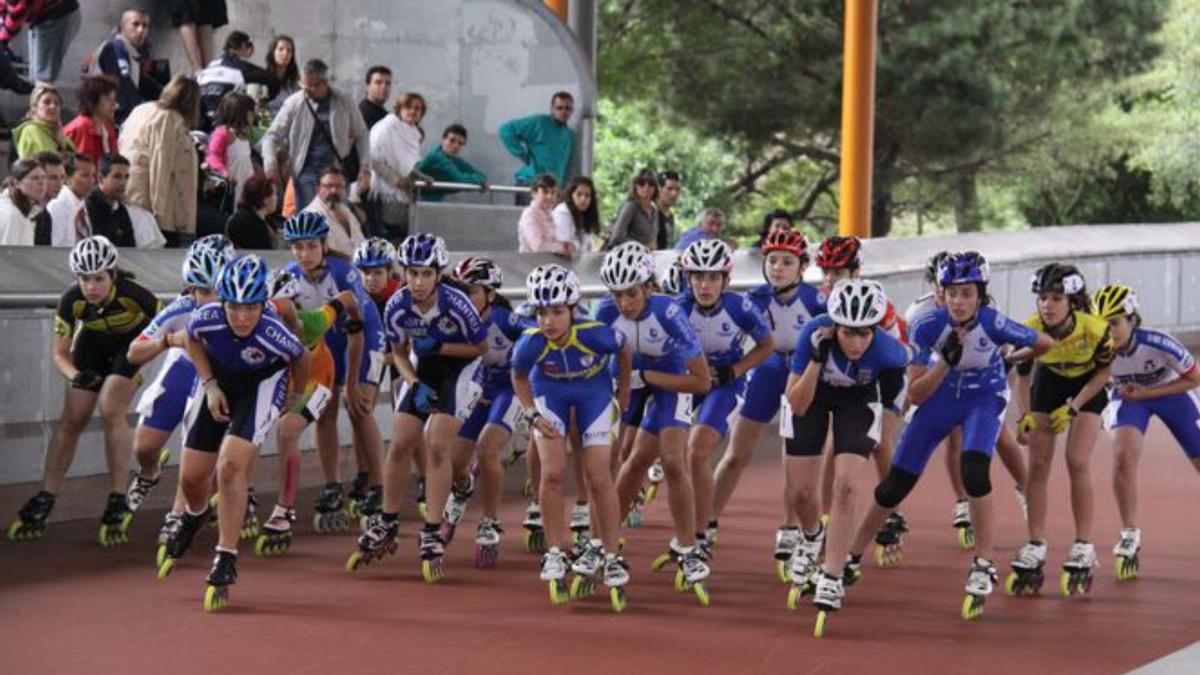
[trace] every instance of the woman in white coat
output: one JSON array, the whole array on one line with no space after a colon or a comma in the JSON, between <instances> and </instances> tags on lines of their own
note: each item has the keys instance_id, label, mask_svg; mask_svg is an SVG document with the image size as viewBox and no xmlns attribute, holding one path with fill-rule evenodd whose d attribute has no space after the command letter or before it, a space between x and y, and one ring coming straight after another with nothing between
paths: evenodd
<instances>
[{"instance_id":1,"label":"woman in white coat","mask_svg":"<svg viewBox=\"0 0 1200 675\"><path fill-rule=\"evenodd\" d=\"M378 217L373 219L383 224L387 238L395 240L407 235L409 206L413 181L421 178L414 168L422 156L423 131L419 125L427 110L426 100L419 94L410 92L400 96L393 111L371 129L370 138L372 173L370 197L378 209Z\"/></svg>"}]
</instances>

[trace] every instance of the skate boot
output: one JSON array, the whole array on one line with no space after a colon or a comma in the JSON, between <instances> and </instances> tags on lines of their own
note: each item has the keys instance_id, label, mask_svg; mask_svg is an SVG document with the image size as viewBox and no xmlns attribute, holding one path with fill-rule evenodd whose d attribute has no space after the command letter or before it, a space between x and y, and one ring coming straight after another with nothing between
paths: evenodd
<instances>
[{"instance_id":1,"label":"skate boot","mask_svg":"<svg viewBox=\"0 0 1200 675\"><path fill-rule=\"evenodd\" d=\"M786 526L777 529L775 536L775 543L774 556L776 573L781 583L789 583L791 580L790 565L791 558L800 539L800 528Z\"/></svg>"},{"instance_id":2,"label":"skate boot","mask_svg":"<svg viewBox=\"0 0 1200 675\"><path fill-rule=\"evenodd\" d=\"M842 578L844 587L847 588L851 586L861 578L862 574L862 554L857 554L849 553L843 567L843 573Z\"/></svg>"},{"instance_id":3,"label":"skate boot","mask_svg":"<svg viewBox=\"0 0 1200 675\"><path fill-rule=\"evenodd\" d=\"M636 528L641 526L644 521L644 510L646 502L646 491L641 488L635 496L625 520L624 526L630 528Z\"/></svg>"},{"instance_id":4,"label":"skate boot","mask_svg":"<svg viewBox=\"0 0 1200 675\"><path fill-rule=\"evenodd\" d=\"M237 554L233 552L218 550L214 558L213 565L206 579L206 589L203 606L206 612L216 612L228 603L229 589L237 580Z\"/></svg>"},{"instance_id":5,"label":"skate boot","mask_svg":"<svg viewBox=\"0 0 1200 675\"><path fill-rule=\"evenodd\" d=\"M1005 588L1006 593L1013 596L1032 595L1039 593L1044 580L1044 568L1047 552L1046 542L1031 542L1025 544L1018 552L1011 564L1012 572L1006 577Z\"/></svg>"},{"instance_id":6,"label":"skate boot","mask_svg":"<svg viewBox=\"0 0 1200 675\"><path fill-rule=\"evenodd\" d=\"M588 503L576 503L572 508L569 524L569 527L572 533L572 543L577 543L581 541L586 541L589 539L590 519L590 513Z\"/></svg>"},{"instance_id":7,"label":"skate boot","mask_svg":"<svg viewBox=\"0 0 1200 675\"><path fill-rule=\"evenodd\" d=\"M290 547L292 539L292 524L296 519L296 514L293 509L277 504L268 520L261 528L261 532L256 539L254 549L256 556L280 556L286 553Z\"/></svg>"},{"instance_id":8,"label":"skate boot","mask_svg":"<svg viewBox=\"0 0 1200 675\"><path fill-rule=\"evenodd\" d=\"M159 483L159 477L147 478L138 473L133 478L126 494L126 503L131 513L136 513L144 503L153 489Z\"/></svg>"},{"instance_id":9,"label":"skate boot","mask_svg":"<svg viewBox=\"0 0 1200 675\"><path fill-rule=\"evenodd\" d=\"M349 490L346 494L347 504L347 510L352 518L358 518L363 514L359 511L360 503L367 497L367 484L369 481L369 473L359 471L356 475L352 482Z\"/></svg>"},{"instance_id":10,"label":"skate boot","mask_svg":"<svg viewBox=\"0 0 1200 675\"><path fill-rule=\"evenodd\" d=\"M675 578L675 586L677 591L684 592L691 590L696 596L702 606L708 606L710 602L710 596L704 582L710 573L710 569L694 548L680 549L675 549L676 542L672 539L672 549L677 551L680 560L679 565Z\"/></svg>"},{"instance_id":11,"label":"skate boot","mask_svg":"<svg viewBox=\"0 0 1200 675\"><path fill-rule=\"evenodd\" d=\"M987 596L991 595L997 582L997 572L993 562L980 557L974 556L965 587L966 594L962 604L961 615L964 620L972 620L982 615Z\"/></svg>"},{"instance_id":12,"label":"skate boot","mask_svg":"<svg viewBox=\"0 0 1200 675\"><path fill-rule=\"evenodd\" d=\"M47 519L55 504L55 495L45 491L41 491L28 500L18 513L18 519L9 524L6 531L7 537L10 541L26 541L40 539L44 533Z\"/></svg>"},{"instance_id":13,"label":"skate boot","mask_svg":"<svg viewBox=\"0 0 1200 675\"><path fill-rule=\"evenodd\" d=\"M358 514L360 529L364 533L369 526L371 519L382 512L383 489L382 485L376 485L369 488L364 498L357 504L356 509Z\"/></svg>"},{"instance_id":14,"label":"skate boot","mask_svg":"<svg viewBox=\"0 0 1200 675\"><path fill-rule=\"evenodd\" d=\"M956 501L954 505L952 517L952 527L956 529L957 539L961 549L968 550L974 548L975 542L975 534L973 528L970 514L969 501L965 499Z\"/></svg>"},{"instance_id":15,"label":"skate boot","mask_svg":"<svg viewBox=\"0 0 1200 675\"><path fill-rule=\"evenodd\" d=\"M182 519L181 515L173 512L168 511L165 515L162 526L157 537L156 568L161 567L167 556L167 547L170 541L178 532Z\"/></svg>"},{"instance_id":16,"label":"skate boot","mask_svg":"<svg viewBox=\"0 0 1200 675\"><path fill-rule=\"evenodd\" d=\"M443 560L445 549L445 545L437 526L426 523L420 534L419 541L419 557L421 561L422 578L428 583L434 583L445 578Z\"/></svg>"},{"instance_id":17,"label":"skate boot","mask_svg":"<svg viewBox=\"0 0 1200 675\"><path fill-rule=\"evenodd\" d=\"M341 484L336 482L331 482L326 484L316 501L313 518L313 528L318 533L332 533L348 531L350 526L350 517L347 511Z\"/></svg>"},{"instance_id":18,"label":"skate boot","mask_svg":"<svg viewBox=\"0 0 1200 675\"><path fill-rule=\"evenodd\" d=\"M1115 566L1116 578L1120 581L1132 580L1138 578L1140 565L1139 556L1141 536L1140 529L1136 528L1122 528L1118 543L1113 547L1113 552L1116 557Z\"/></svg>"},{"instance_id":19,"label":"skate boot","mask_svg":"<svg viewBox=\"0 0 1200 675\"><path fill-rule=\"evenodd\" d=\"M788 608L794 610L798 608L800 598L810 595L814 592L817 580L821 573L820 562L826 531L822 525L815 534L811 535L802 532L792 555L790 570L790 578L792 585L789 591L787 602Z\"/></svg>"},{"instance_id":20,"label":"skate boot","mask_svg":"<svg viewBox=\"0 0 1200 675\"><path fill-rule=\"evenodd\" d=\"M399 531L399 519L389 519L385 516L381 515L371 519L370 527L357 539L357 547L348 560L345 567L349 574L394 554L398 548L397 538Z\"/></svg>"},{"instance_id":21,"label":"skate boot","mask_svg":"<svg viewBox=\"0 0 1200 675\"><path fill-rule=\"evenodd\" d=\"M247 496L246 508L243 521L239 531L239 539L243 540L257 537L260 532L260 525L257 516L256 509L258 501L253 487L248 487Z\"/></svg>"},{"instance_id":22,"label":"skate boot","mask_svg":"<svg viewBox=\"0 0 1200 675\"><path fill-rule=\"evenodd\" d=\"M443 513L443 521L441 529L441 536L447 545L452 541L456 527L463 517L467 508L469 500L475 489L475 479L469 475L465 485L452 485Z\"/></svg>"},{"instance_id":23,"label":"skate boot","mask_svg":"<svg viewBox=\"0 0 1200 675\"><path fill-rule=\"evenodd\" d=\"M128 528L134 515L127 505L125 494L114 492L109 494L106 507L101 517L101 524L98 534L98 541L101 546L108 547L120 545L128 542Z\"/></svg>"},{"instance_id":24,"label":"skate boot","mask_svg":"<svg viewBox=\"0 0 1200 675\"><path fill-rule=\"evenodd\" d=\"M842 579L837 578L821 572L815 587L813 603L818 611L814 629L814 637L820 638L824 635L827 621L830 614L840 610L845 593Z\"/></svg>"},{"instance_id":25,"label":"skate boot","mask_svg":"<svg viewBox=\"0 0 1200 675\"><path fill-rule=\"evenodd\" d=\"M899 566L903 561L903 536L908 530L906 521L901 513L893 512L876 535L875 540L876 545L874 561L876 565L880 567Z\"/></svg>"},{"instance_id":26,"label":"skate boot","mask_svg":"<svg viewBox=\"0 0 1200 675\"><path fill-rule=\"evenodd\" d=\"M475 564L476 568L490 568L495 566L499 553L499 547L503 529L499 521L493 518L485 516L479 523L475 540L476 547Z\"/></svg>"},{"instance_id":27,"label":"skate boot","mask_svg":"<svg viewBox=\"0 0 1200 675\"><path fill-rule=\"evenodd\" d=\"M557 547L552 547L541 557L540 568L540 580L548 583L551 602L556 605L568 603L570 597L565 580L566 573L568 569L568 557Z\"/></svg>"},{"instance_id":28,"label":"skate boot","mask_svg":"<svg viewBox=\"0 0 1200 675\"><path fill-rule=\"evenodd\" d=\"M207 520L209 515L208 510L198 515L193 515L185 512L181 517L177 528L174 534L167 543L163 558L158 568L158 577L161 581L168 576L181 558L185 555L193 541L196 534Z\"/></svg>"},{"instance_id":29,"label":"skate boot","mask_svg":"<svg viewBox=\"0 0 1200 675\"><path fill-rule=\"evenodd\" d=\"M597 539L581 541L579 545L580 551L570 566L574 576L570 585L569 599L577 599L594 593L597 585L597 576L604 564L605 556L601 541Z\"/></svg>"},{"instance_id":30,"label":"skate boot","mask_svg":"<svg viewBox=\"0 0 1200 675\"><path fill-rule=\"evenodd\" d=\"M614 611L623 612L627 605L627 595L625 589L630 577L627 563L618 555L610 553L605 555L604 563L602 571L604 584L609 590L610 602Z\"/></svg>"},{"instance_id":31,"label":"skate boot","mask_svg":"<svg viewBox=\"0 0 1200 675\"><path fill-rule=\"evenodd\" d=\"M1090 592L1093 580L1093 569L1097 564L1094 545L1090 542L1076 540L1072 547L1066 560L1063 564L1063 571L1060 576L1060 589L1064 596L1085 595Z\"/></svg>"},{"instance_id":32,"label":"skate boot","mask_svg":"<svg viewBox=\"0 0 1200 675\"><path fill-rule=\"evenodd\" d=\"M718 537L718 530L719 526L718 521L714 519L709 521L705 528L705 537L710 548L714 548L716 546Z\"/></svg>"},{"instance_id":33,"label":"skate boot","mask_svg":"<svg viewBox=\"0 0 1200 675\"><path fill-rule=\"evenodd\" d=\"M665 471L662 465L661 459L655 461L647 471L647 479L649 484L646 489L645 502L652 502L656 500L660 492L660 487L662 482L665 478Z\"/></svg>"},{"instance_id":34,"label":"skate boot","mask_svg":"<svg viewBox=\"0 0 1200 675\"><path fill-rule=\"evenodd\" d=\"M538 553L546 550L546 540L540 506L536 503L530 503L526 511L523 526L526 531L523 536L524 550L531 553Z\"/></svg>"}]
</instances>

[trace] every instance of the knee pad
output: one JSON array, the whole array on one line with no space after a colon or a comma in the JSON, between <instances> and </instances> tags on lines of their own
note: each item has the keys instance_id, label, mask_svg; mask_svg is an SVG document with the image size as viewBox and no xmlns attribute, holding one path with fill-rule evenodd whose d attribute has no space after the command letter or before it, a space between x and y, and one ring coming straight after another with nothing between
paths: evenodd
<instances>
[{"instance_id":1,"label":"knee pad","mask_svg":"<svg viewBox=\"0 0 1200 675\"><path fill-rule=\"evenodd\" d=\"M961 458L961 468L964 488L969 497L978 498L987 496L991 491L989 471L991 458L987 454L977 451L964 451Z\"/></svg>"},{"instance_id":2,"label":"knee pad","mask_svg":"<svg viewBox=\"0 0 1200 675\"><path fill-rule=\"evenodd\" d=\"M887 509L895 509L911 491L917 482L918 476L893 465L883 480L875 489L875 500L878 505Z\"/></svg>"}]
</instances>

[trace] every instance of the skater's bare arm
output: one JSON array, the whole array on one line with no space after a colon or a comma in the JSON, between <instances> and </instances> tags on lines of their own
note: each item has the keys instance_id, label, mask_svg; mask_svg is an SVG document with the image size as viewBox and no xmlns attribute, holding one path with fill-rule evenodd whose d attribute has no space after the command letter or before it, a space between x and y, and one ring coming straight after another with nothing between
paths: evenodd
<instances>
[{"instance_id":1,"label":"skater's bare arm","mask_svg":"<svg viewBox=\"0 0 1200 675\"><path fill-rule=\"evenodd\" d=\"M1168 383L1149 388L1134 384L1123 385L1119 390L1122 398L1128 401L1139 401L1172 396L1186 392L1200 386L1200 367L1195 367L1177 379Z\"/></svg>"},{"instance_id":2,"label":"skater's bare arm","mask_svg":"<svg viewBox=\"0 0 1200 675\"><path fill-rule=\"evenodd\" d=\"M733 366L735 376L739 377L747 373L767 359L775 349L775 344L772 336L768 334L765 338L757 343L754 348Z\"/></svg>"},{"instance_id":3,"label":"skater's bare arm","mask_svg":"<svg viewBox=\"0 0 1200 675\"><path fill-rule=\"evenodd\" d=\"M69 336L59 335L54 335L52 345L52 359L56 367L66 380L73 380L79 372L75 366L70 353L71 339Z\"/></svg>"},{"instance_id":4,"label":"skater's bare arm","mask_svg":"<svg viewBox=\"0 0 1200 675\"><path fill-rule=\"evenodd\" d=\"M702 354L686 361L687 373L682 375L651 371L643 371L643 378L646 383L665 390L683 393L704 394L711 390L711 376L706 359Z\"/></svg>"},{"instance_id":5,"label":"skater's bare arm","mask_svg":"<svg viewBox=\"0 0 1200 675\"><path fill-rule=\"evenodd\" d=\"M618 354L617 402L623 412L628 408L630 399L631 375L633 357L631 349L627 345L622 348Z\"/></svg>"},{"instance_id":6,"label":"skater's bare arm","mask_svg":"<svg viewBox=\"0 0 1200 675\"><path fill-rule=\"evenodd\" d=\"M1078 411L1100 392L1107 384L1111 375L1111 366L1105 366L1096 370L1088 381L1084 386L1068 403L1074 410Z\"/></svg>"},{"instance_id":7,"label":"skater's bare arm","mask_svg":"<svg viewBox=\"0 0 1200 675\"><path fill-rule=\"evenodd\" d=\"M802 416L807 412L815 396L815 390L824 366L821 362L810 360L802 374L798 376L794 373L790 374L786 391L787 399L793 415Z\"/></svg>"},{"instance_id":8,"label":"skater's bare arm","mask_svg":"<svg viewBox=\"0 0 1200 675\"><path fill-rule=\"evenodd\" d=\"M486 353L487 349L486 340L475 344L459 343L443 343L438 353L439 355L459 358L472 359L477 358Z\"/></svg>"},{"instance_id":9,"label":"skater's bare arm","mask_svg":"<svg viewBox=\"0 0 1200 675\"><path fill-rule=\"evenodd\" d=\"M930 369L922 366L910 366L908 370L908 376L910 384L908 395L909 400L912 405L920 405L925 401L936 391L949 371L949 366L945 360L938 360Z\"/></svg>"}]
</instances>

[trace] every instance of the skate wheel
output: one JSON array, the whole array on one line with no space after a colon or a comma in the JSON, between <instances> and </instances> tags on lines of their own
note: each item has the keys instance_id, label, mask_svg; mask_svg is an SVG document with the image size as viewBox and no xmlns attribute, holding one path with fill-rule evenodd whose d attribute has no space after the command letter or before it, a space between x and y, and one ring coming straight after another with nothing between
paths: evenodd
<instances>
[{"instance_id":1,"label":"skate wheel","mask_svg":"<svg viewBox=\"0 0 1200 675\"><path fill-rule=\"evenodd\" d=\"M164 559L158 568L157 577L160 580L165 580L172 571L176 561L172 558L164 556Z\"/></svg>"},{"instance_id":2,"label":"skate wheel","mask_svg":"<svg viewBox=\"0 0 1200 675\"><path fill-rule=\"evenodd\" d=\"M794 611L798 609L799 603L802 596L802 590L794 584L789 590L787 598L787 609Z\"/></svg>"},{"instance_id":3,"label":"skate wheel","mask_svg":"<svg viewBox=\"0 0 1200 675\"><path fill-rule=\"evenodd\" d=\"M268 549L269 539L268 535L263 534L257 537L255 542L254 549L255 554L261 557L271 555Z\"/></svg>"},{"instance_id":4,"label":"skate wheel","mask_svg":"<svg viewBox=\"0 0 1200 675\"><path fill-rule=\"evenodd\" d=\"M346 572L351 574L367 564L369 563L365 558L363 552L360 550L356 550L351 555L347 561L345 568Z\"/></svg>"},{"instance_id":5,"label":"skate wheel","mask_svg":"<svg viewBox=\"0 0 1200 675\"><path fill-rule=\"evenodd\" d=\"M440 560L423 560L421 565L422 575L423 579L428 583L435 583L445 578L445 574Z\"/></svg>"},{"instance_id":6,"label":"skate wheel","mask_svg":"<svg viewBox=\"0 0 1200 675\"><path fill-rule=\"evenodd\" d=\"M1140 561L1136 555L1132 557L1119 556L1115 562L1115 569L1117 581L1127 581L1137 579L1139 575Z\"/></svg>"},{"instance_id":7,"label":"skate wheel","mask_svg":"<svg viewBox=\"0 0 1200 675\"><path fill-rule=\"evenodd\" d=\"M6 536L9 541L17 541L21 540L20 535L22 528L22 521L18 520L9 524L6 530Z\"/></svg>"},{"instance_id":8,"label":"skate wheel","mask_svg":"<svg viewBox=\"0 0 1200 675\"><path fill-rule=\"evenodd\" d=\"M321 534L325 532L324 523L322 516L318 513L314 513L313 517L312 522L313 529L316 533Z\"/></svg>"},{"instance_id":9,"label":"skate wheel","mask_svg":"<svg viewBox=\"0 0 1200 675\"><path fill-rule=\"evenodd\" d=\"M657 483L651 483L647 489L645 493L645 502L652 502L656 500L658 496L659 492L659 487Z\"/></svg>"},{"instance_id":10,"label":"skate wheel","mask_svg":"<svg viewBox=\"0 0 1200 675\"><path fill-rule=\"evenodd\" d=\"M664 553L654 559L651 564L651 570L655 572L661 571L663 569L671 562L671 557L670 553Z\"/></svg>"},{"instance_id":11,"label":"skate wheel","mask_svg":"<svg viewBox=\"0 0 1200 675\"><path fill-rule=\"evenodd\" d=\"M818 610L816 621L815 621L813 634L815 638L823 638L825 631L825 626L829 613L825 610Z\"/></svg>"},{"instance_id":12,"label":"skate wheel","mask_svg":"<svg viewBox=\"0 0 1200 675\"><path fill-rule=\"evenodd\" d=\"M361 514L361 512L356 501L351 500L346 506L346 510L351 518L358 518Z\"/></svg>"},{"instance_id":13,"label":"skate wheel","mask_svg":"<svg viewBox=\"0 0 1200 675\"><path fill-rule=\"evenodd\" d=\"M820 520L823 525L828 526L831 518L830 514L826 513L820 516Z\"/></svg>"},{"instance_id":14,"label":"skate wheel","mask_svg":"<svg viewBox=\"0 0 1200 675\"><path fill-rule=\"evenodd\" d=\"M627 597L623 586L609 588L610 603L615 612L620 613L624 611L627 606Z\"/></svg>"},{"instance_id":15,"label":"skate wheel","mask_svg":"<svg viewBox=\"0 0 1200 675\"><path fill-rule=\"evenodd\" d=\"M897 546L886 546L877 544L874 557L875 564L879 567L892 567L899 566L903 561L903 551Z\"/></svg>"},{"instance_id":16,"label":"skate wheel","mask_svg":"<svg viewBox=\"0 0 1200 675\"><path fill-rule=\"evenodd\" d=\"M1020 589L1018 588L1019 576L1016 572L1010 572L1006 578L1005 583L1005 591L1007 595L1012 596L1017 595Z\"/></svg>"},{"instance_id":17,"label":"skate wheel","mask_svg":"<svg viewBox=\"0 0 1200 675\"><path fill-rule=\"evenodd\" d=\"M158 468L161 469L166 465L170 458L170 452L167 448L163 448L160 452L158 459Z\"/></svg>"},{"instance_id":18,"label":"skate wheel","mask_svg":"<svg viewBox=\"0 0 1200 675\"><path fill-rule=\"evenodd\" d=\"M572 600L581 598L593 594L595 590L595 583L591 578L577 575L572 580L569 591L569 595Z\"/></svg>"},{"instance_id":19,"label":"skate wheel","mask_svg":"<svg viewBox=\"0 0 1200 675\"><path fill-rule=\"evenodd\" d=\"M261 530L257 524L252 526L245 526L239 530L239 539L244 540L254 538L258 536Z\"/></svg>"},{"instance_id":20,"label":"skate wheel","mask_svg":"<svg viewBox=\"0 0 1200 675\"><path fill-rule=\"evenodd\" d=\"M540 553L544 552L545 546L544 534L540 531L531 531L527 530L523 535L523 544L526 552L535 553Z\"/></svg>"},{"instance_id":21,"label":"skate wheel","mask_svg":"<svg viewBox=\"0 0 1200 675\"><path fill-rule=\"evenodd\" d=\"M636 528L642 525L644 518L640 511L631 511L626 518L626 525L630 528Z\"/></svg>"},{"instance_id":22,"label":"skate wheel","mask_svg":"<svg viewBox=\"0 0 1200 675\"><path fill-rule=\"evenodd\" d=\"M709 594L703 582L698 582L692 585L692 589L696 596L702 606L706 607L710 605L711 599Z\"/></svg>"},{"instance_id":23,"label":"skate wheel","mask_svg":"<svg viewBox=\"0 0 1200 675\"><path fill-rule=\"evenodd\" d=\"M419 514L422 519L427 521L428 511L426 502L422 501L418 503L418 510Z\"/></svg>"},{"instance_id":24,"label":"skate wheel","mask_svg":"<svg viewBox=\"0 0 1200 675\"><path fill-rule=\"evenodd\" d=\"M228 601L228 587L211 585L207 586L204 601L204 610L210 613L215 612L224 607Z\"/></svg>"},{"instance_id":25,"label":"skate wheel","mask_svg":"<svg viewBox=\"0 0 1200 675\"><path fill-rule=\"evenodd\" d=\"M527 478L523 485L522 492L523 496L528 497L533 496L534 492L532 481Z\"/></svg>"},{"instance_id":26,"label":"skate wheel","mask_svg":"<svg viewBox=\"0 0 1200 675\"><path fill-rule=\"evenodd\" d=\"M982 615L985 599L985 597L971 594L967 594L964 598L961 609L961 615L964 620L972 620Z\"/></svg>"},{"instance_id":27,"label":"skate wheel","mask_svg":"<svg viewBox=\"0 0 1200 675\"><path fill-rule=\"evenodd\" d=\"M674 578L674 589L678 592L685 592L689 590L689 584L682 570L681 569L676 571Z\"/></svg>"},{"instance_id":28,"label":"skate wheel","mask_svg":"<svg viewBox=\"0 0 1200 675\"><path fill-rule=\"evenodd\" d=\"M957 539L961 549L968 550L974 548L976 540L974 530L969 526L957 527Z\"/></svg>"},{"instance_id":29,"label":"skate wheel","mask_svg":"<svg viewBox=\"0 0 1200 675\"><path fill-rule=\"evenodd\" d=\"M1063 571L1060 575L1060 589L1063 595L1068 597L1072 594L1073 588L1072 576L1070 572Z\"/></svg>"},{"instance_id":30,"label":"skate wheel","mask_svg":"<svg viewBox=\"0 0 1200 675\"><path fill-rule=\"evenodd\" d=\"M478 546L476 550L475 565L478 568L490 568L494 567L498 556L498 547L486 546Z\"/></svg>"},{"instance_id":31,"label":"skate wheel","mask_svg":"<svg viewBox=\"0 0 1200 675\"><path fill-rule=\"evenodd\" d=\"M158 546L156 554L156 559L155 563L157 568L161 567L165 561L167 557L167 548L166 544L162 544Z\"/></svg>"},{"instance_id":32,"label":"skate wheel","mask_svg":"<svg viewBox=\"0 0 1200 675\"><path fill-rule=\"evenodd\" d=\"M781 583L787 584L791 582L791 577L788 561L786 560L775 560L775 569L777 577Z\"/></svg>"},{"instance_id":33,"label":"skate wheel","mask_svg":"<svg viewBox=\"0 0 1200 675\"><path fill-rule=\"evenodd\" d=\"M568 591L564 582L560 580L553 580L549 582L549 591L552 604L559 605L567 603L570 599Z\"/></svg>"}]
</instances>

